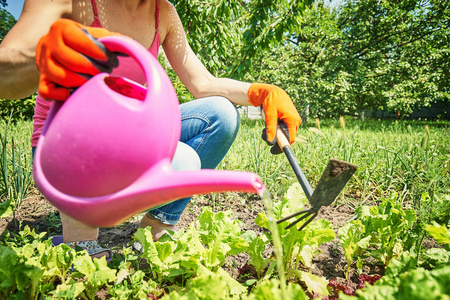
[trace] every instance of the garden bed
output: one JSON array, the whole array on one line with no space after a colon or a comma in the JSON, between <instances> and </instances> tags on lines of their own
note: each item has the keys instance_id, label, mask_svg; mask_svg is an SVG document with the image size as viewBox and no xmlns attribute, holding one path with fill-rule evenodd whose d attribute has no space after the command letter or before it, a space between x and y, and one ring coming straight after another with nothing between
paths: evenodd
<instances>
[{"instance_id":1,"label":"garden bed","mask_svg":"<svg viewBox=\"0 0 450 300\"><path fill-rule=\"evenodd\" d=\"M192 222L195 222L203 207L208 206L215 212L231 209L234 213L235 217L243 222L243 231L252 230L260 234L265 230L254 223L255 219L264 209L263 201L254 195L231 193L227 194L219 194L195 196L182 215L178 227L186 230ZM0 233L6 229L11 232L17 233L27 225L39 232L48 232L47 236L63 234L57 210L35 189L16 212L15 221L12 216L0 220ZM314 257L310 273L329 280L335 279L340 283L345 283L355 287L358 282L359 275L352 268L351 273L351 283L345 280L346 262L343 250L337 238L333 241L322 244L319 248L322 253ZM100 228L99 241L102 245L112 249L117 253L123 253L122 247L127 247L131 249L132 237L139 225L139 215L118 226L109 228ZM328 220L333 224L334 230L337 236L338 229L354 216L354 212L345 205L322 207L318 217ZM227 257L227 262L223 267L233 278L238 279L249 258L247 252ZM364 274L375 275L384 275L384 269L376 264L364 266ZM96 296L99 300L108 298L108 293L102 289ZM267 256L274 254L271 247L265 251Z\"/></svg>"}]
</instances>

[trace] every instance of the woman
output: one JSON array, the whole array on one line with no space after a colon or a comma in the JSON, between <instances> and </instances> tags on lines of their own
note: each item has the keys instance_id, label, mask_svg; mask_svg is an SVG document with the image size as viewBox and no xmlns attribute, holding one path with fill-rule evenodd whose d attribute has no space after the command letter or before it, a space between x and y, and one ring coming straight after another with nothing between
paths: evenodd
<instances>
[{"instance_id":1,"label":"woman","mask_svg":"<svg viewBox=\"0 0 450 300\"><path fill-rule=\"evenodd\" d=\"M230 79L214 77L201 63L189 46L179 17L173 5L166 0L25 0L22 15L0 45L0 98L11 99L22 98L39 90L35 111L32 146L35 147L45 119L52 102L46 99L65 101L74 89L82 84L89 78L102 71L111 71L139 82L144 83L138 67L126 59L119 57L119 68L114 54L108 52L96 39L102 36L120 34L131 37L147 48L156 58L161 44L172 67L183 83L196 99L180 106L182 117L182 146L189 145L181 150L177 149L177 154L172 163L174 168L180 169L195 168L184 164L186 155L198 155L202 168L214 169L229 149L239 129L239 116L233 104L262 106L266 113L267 142L274 145L277 120L287 126L291 144L294 140L301 120L292 102L286 93L276 86L256 83L251 84ZM61 213L63 228L63 241L72 247L76 245L86 248L93 257L111 256L110 252L100 247L97 242L99 229L79 222ZM146 213L141 222L141 227L151 226L153 235L156 241L167 229L174 230L182 212L191 199L181 199Z\"/></svg>"}]
</instances>

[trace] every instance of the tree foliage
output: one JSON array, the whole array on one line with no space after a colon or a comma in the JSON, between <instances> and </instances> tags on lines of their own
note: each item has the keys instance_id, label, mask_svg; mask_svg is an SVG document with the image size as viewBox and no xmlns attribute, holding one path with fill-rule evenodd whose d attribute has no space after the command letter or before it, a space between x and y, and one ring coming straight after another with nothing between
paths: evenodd
<instances>
[{"instance_id":1,"label":"tree foliage","mask_svg":"<svg viewBox=\"0 0 450 300\"><path fill-rule=\"evenodd\" d=\"M256 69L260 76L257 80L275 83L283 87L292 98L302 114L306 114L306 107L309 107L311 116L320 116L348 113L355 110L354 95L349 92L350 88L349 80L355 73L344 68L348 63L345 58L345 52L342 45L343 35L336 24L336 15L323 3L318 3L305 11L304 20L299 29L298 34L291 34L282 47L269 51L265 56L261 57Z\"/></svg>"},{"instance_id":2,"label":"tree foliage","mask_svg":"<svg viewBox=\"0 0 450 300\"><path fill-rule=\"evenodd\" d=\"M437 99L448 97L449 89L449 80L448 76L449 58L450 8L449 1L427 0L390 1L382 0L367 0L363 1L347 0L340 9L337 21L340 30L344 35L343 44L349 64L346 68L359 71L360 76L352 81L357 91L364 91L357 104L360 109L381 98L384 106L392 110L409 113L417 106L426 106Z\"/></svg>"},{"instance_id":3,"label":"tree foliage","mask_svg":"<svg viewBox=\"0 0 450 300\"><path fill-rule=\"evenodd\" d=\"M302 13L314 0L278 0L274 1L262 0L239 1L235 0L179 0L173 2L185 27L190 44L194 51L199 54L205 65L210 67L213 73L225 75L240 79L244 78L252 67L254 60L260 53L284 43L286 34L293 32L297 32L302 21Z\"/></svg>"},{"instance_id":4,"label":"tree foliage","mask_svg":"<svg viewBox=\"0 0 450 300\"><path fill-rule=\"evenodd\" d=\"M16 22L15 18L7 11L4 8L0 7L0 43L6 35Z\"/></svg>"},{"instance_id":5,"label":"tree foliage","mask_svg":"<svg viewBox=\"0 0 450 300\"><path fill-rule=\"evenodd\" d=\"M293 33L298 33L303 20L303 13L308 5L313 4L312 0L277 1L265 0L254 0L248 2L246 7L247 17L245 21L242 46L239 52L239 58L234 65L232 70L237 72L237 76L242 76L248 72L252 67L255 58L259 58L261 52L276 48L286 41L286 36Z\"/></svg>"},{"instance_id":6,"label":"tree foliage","mask_svg":"<svg viewBox=\"0 0 450 300\"><path fill-rule=\"evenodd\" d=\"M362 115L365 111L386 110L406 115L418 108L427 106L439 100L449 101L450 95L449 69L450 55L450 0L409 0L399 1L377 0L343 0L341 5L334 9L329 9L328 0L246 0L172 0L184 25L189 43L200 59L214 75L248 81L260 81L277 84L286 90L302 113L308 109L311 116L336 116L344 114ZM10 29L16 20L1 7L6 5L6 0L0 0L0 39ZM182 101L192 99L173 72L168 70Z\"/></svg>"},{"instance_id":7,"label":"tree foliage","mask_svg":"<svg viewBox=\"0 0 450 300\"><path fill-rule=\"evenodd\" d=\"M241 40L239 30L243 25L240 15L244 12L240 1L234 0L209 0L205 1L193 0L183 0L181 1L172 1L179 14L181 20L184 25L188 40L194 52L198 54L205 65L209 68L212 73L219 74L227 67L227 63L233 59L233 49L239 46Z\"/></svg>"},{"instance_id":8,"label":"tree foliage","mask_svg":"<svg viewBox=\"0 0 450 300\"><path fill-rule=\"evenodd\" d=\"M312 116L335 116L343 114L359 114L368 110L388 110L405 114L411 113L415 108L427 106L439 99L449 99L449 91L449 1L425 0L392 1L380 0L348 0L333 11L322 1L287 1L252 0L248 1L198 0L182 0L174 2L187 32L192 47L209 69L216 75L251 81L256 80L275 83L287 90L300 110L308 107Z\"/></svg>"},{"instance_id":9,"label":"tree foliage","mask_svg":"<svg viewBox=\"0 0 450 300\"><path fill-rule=\"evenodd\" d=\"M337 116L343 114L360 114L368 110L388 110L405 114L411 113L413 109L429 105L437 100L449 98L449 79L448 75L449 59L449 2L421 1L392 2L373 0L362 1L349 0L336 10L332 11L323 2L319 1L305 11L297 34L291 34L289 38L282 46L272 47L261 56L258 64L254 65L253 71L259 75L258 80L277 83L287 90L301 111L308 107L312 116Z\"/></svg>"}]
</instances>

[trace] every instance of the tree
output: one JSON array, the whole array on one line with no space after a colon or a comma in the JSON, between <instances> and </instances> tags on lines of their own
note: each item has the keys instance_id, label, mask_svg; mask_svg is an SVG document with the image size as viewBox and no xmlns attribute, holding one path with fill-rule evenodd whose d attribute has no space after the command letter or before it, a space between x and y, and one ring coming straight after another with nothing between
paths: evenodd
<instances>
[{"instance_id":1,"label":"tree","mask_svg":"<svg viewBox=\"0 0 450 300\"><path fill-rule=\"evenodd\" d=\"M352 82L355 88L355 92L364 91L363 97L357 101L371 103L377 99L383 99L383 108L409 114L414 108L428 106L431 102L444 98L449 98L449 80L448 75L449 59L450 8L449 1L427 0L390 1L382 0L347 0L339 9L338 25L345 37L344 45L349 63L346 67L351 69L355 66L363 76ZM367 107L376 108L373 104Z\"/></svg>"},{"instance_id":2,"label":"tree","mask_svg":"<svg viewBox=\"0 0 450 300\"><path fill-rule=\"evenodd\" d=\"M287 36L285 42L282 47L273 48L260 58L260 62L254 65L254 70L259 76L258 80L274 83L284 88L293 100L301 114L306 114L306 107L310 109L309 114L313 116L333 116L356 111L355 102L355 94L351 91L349 80L358 74L355 69L351 74L344 66L348 65L342 47L344 37L337 25L336 16L323 2L318 2L304 11L302 22L298 29L298 33Z\"/></svg>"},{"instance_id":3,"label":"tree","mask_svg":"<svg viewBox=\"0 0 450 300\"><path fill-rule=\"evenodd\" d=\"M290 32L297 32L302 19L302 12L313 0L278 0L274 1L260 0L243 1L231 0L176 0L172 1L179 14L186 32L188 40L194 52L198 54L200 59L214 75L229 77L242 80L254 80L255 69L254 64L271 48L281 46L285 41ZM182 101L190 100L191 96L186 96L186 91L172 71L167 70Z\"/></svg>"},{"instance_id":4,"label":"tree","mask_svg":"<svg viewBox=\"0 0 450 300\"><path fill-rule=\"evenodd\" d=\"M188 39L193 50L200 55L203 62L217 75L222 75L242 79L247 75L254 61L261 52L284 43L286 35L297 31L302 20L302 13L314 0L251 0L247 1L229 0L178 0L172 1L180 15L181 19L187 33Z\"/></svg>"},{"instance_id":5,"label":"tree","mask_svg":"<svg viewBox=\"0 0 450 300\"><path fill-rule=\"evenodd\" d=\"M0 6L5 7L7 6L7 4L6 0L0 0Z\"/></svg>"},{"instance_id":6,"label":"tree","mask_svg":"<svg viewBox=\"0 0 450 300\"><path fill-rule=\"evenodd\" d=\"M16 22L15 18L7 11L4 8L0 7L0 42L2 41L4 37L14 25Z\"/></svg>"},{"instance_id":7,"label":"tree","mask_svg":"<svg viewBox=\"0 0 450 300\"><path fill-rule=\"evenodd\" d=\"M172 1L179 14L187 35L188 40L194 52L198 54L203 63L207 66L210 71L216 75L224 73L230 63L233 59L233 49L240 47L241 39L241 34L238 30L243 27L242 20L243 8L240 1L232 0L209 0L205 1L193 0L184 0L180 1Z\"/></svg>"},{"instance_id":8,"label":"tree","mask_svg":"<svg viewBox=\"0 0 450 300\"><path fill-rule=\"evenodd\" d=\"M437 100L449 97L449 14L448 0L444 3L428 1L385 2L374 0L361 1L349 0L336 10L332 11L320 1L305 10L297 34L292 34L282 46L274 47L262 54L258 63L253 65L253 74L259 74L258 80L277 83L289 92L300 112L308 106L312 116L336 116L344 114L360 114L367 110L378 110L382 109L407 114L416 108L428 105Z\"/></svg>"},{"instance_id":9,"label":"tree","mask_svg":"<svg viewBox=\"0 0 450 300\"><path fill-rule=\"evenodd\" d=\"M286 37L294 33L298 33L303 22L303 14L307 7L315 1L311 0L276 1L266 0L253 0L246 2L246 8L247 16L244 22L243 42L241 48L238 53L239 58L232 67L232 71L237 73L236 75L241 77L247 73L253 66L254 61L259 57L262 52L280 46L286 41Z\"/></svg>"}]
</instances>

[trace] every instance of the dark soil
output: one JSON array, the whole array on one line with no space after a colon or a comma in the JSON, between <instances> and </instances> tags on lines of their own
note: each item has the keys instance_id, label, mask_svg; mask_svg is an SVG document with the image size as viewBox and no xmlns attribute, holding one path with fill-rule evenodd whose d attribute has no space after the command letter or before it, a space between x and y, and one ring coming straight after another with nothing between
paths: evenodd
<instances>
[{"instance_id":1,"label":"dark soil","mask_svg":"<svg viewBox=\"0 0 450 300\"><path fill-rule=\"evenodd\" d=\"M264 210L263 202L256 195L229 193L227 194L215 194L203 196L195 196L183 214L178 225L181 228L187 229L190 224L195 221L204 206L210 206L214 212L230 209L235 213L236 217L244 223L243 230L252 230L259 233L264 230L253 223L258 214ZM61 227L58 212L36 189L23 203L16 212L15 221L12 216L5 219L0 219L0 234L6 229L12 232L17 232L26 225L35 228L37 232L47 232L49 236L61 234ZM338 282L345 282L346 261L343 250L337 239L320 247L322 253L314 257L311 272L328 280L336 278ZM138 227L140 221L136 218L128 221L119 226L100 229L99 242L104 246L111 248L115 251L121 252L122 247L131 247L132 236ZM353 217L353 211L345 206L332 206L321 208L319 217L328 220L333 224L336 234L340 227ZM223 267L234 277L238 277L238 269L244 266L249 259L246 253L229 257L227 265ZM376 274L383 275L384 270L376 265L366 265L362 273L371 275ZM358 277L353 267L350 272L352 285L356 285ZM272 249L268 249L269 254Z\"/></svg>"}]
</instances>

